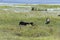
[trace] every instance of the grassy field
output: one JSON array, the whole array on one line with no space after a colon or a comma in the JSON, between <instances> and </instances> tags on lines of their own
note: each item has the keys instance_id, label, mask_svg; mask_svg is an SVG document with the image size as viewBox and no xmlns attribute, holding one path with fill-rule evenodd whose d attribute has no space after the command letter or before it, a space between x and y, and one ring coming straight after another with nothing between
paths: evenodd
<instances>
[{"instance_id":1,"label":"grassy field","mask_svg":"<svg viewBox=\"0 0 60 40\"><path fill-rule=\"evenodd\" d=\"M22 13L23 12L17 13L10 11L6 11L0 10L0 40L60 40L60 17L56 15L60 14L60 12L54 12L40 11L34 11ZM21 28L20 29L21 25L20 27L19 24L20 21L33 22L34 24L34 26L29 25L25 26L21 26L23 27ZM45 25L45 22L46 18L50 18L51 22L51 23L47 25L46 23Z\"/></svg>"}]
</instances>

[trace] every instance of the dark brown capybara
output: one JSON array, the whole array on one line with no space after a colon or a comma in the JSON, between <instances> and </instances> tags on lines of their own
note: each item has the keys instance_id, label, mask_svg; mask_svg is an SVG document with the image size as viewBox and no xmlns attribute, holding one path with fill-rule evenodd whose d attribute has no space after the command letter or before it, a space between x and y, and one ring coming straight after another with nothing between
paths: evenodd
<instances>
[{"instance_id":1,"label":"dark brown capybara","mask_svg":"<svg viewBox=\"0 0 60 40\"><path fill-rule=\"evenodd\" d=\"M19 25L24 25L25 26L29 24L33 26L33 22L27 22L21 21L20 20Z\"/></svg>"},{"instance_id":2,"label":"dark brown capybara","mask_svg":"<svg viewBox=\"0 0 60 40\"><path fill-rule=\"evenodd\" d=\"M59 14L58 16L60 16Z\"/></svg>"}]
</instances>

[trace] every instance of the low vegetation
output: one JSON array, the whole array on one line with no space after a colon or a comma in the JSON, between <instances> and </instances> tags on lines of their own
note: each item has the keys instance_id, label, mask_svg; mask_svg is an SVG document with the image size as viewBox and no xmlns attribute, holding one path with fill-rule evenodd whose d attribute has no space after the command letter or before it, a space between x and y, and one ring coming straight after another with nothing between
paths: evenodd
<instances>
[{"instance_id":1,"label":"low vegetation","mask_svg":"<svg viewBox=\"0 0 60 40\"><path fill-rule=\"evenodd\" d=\"M9 11L2 11L1 9L0 14L0 40L21 40L19 39L24 40L59 40L60 38L60 17L57 15L60 14L56 12L52 12L40 11L34 11L22 13L23 12L17 13ZM20 21L31 22L35 23L34 24L34 26L28 25L24 26L20 25L19 24ZM50 24L45 24L46 18L50 18L50 22L51 20Z\"/></svg>"}]
</instances>

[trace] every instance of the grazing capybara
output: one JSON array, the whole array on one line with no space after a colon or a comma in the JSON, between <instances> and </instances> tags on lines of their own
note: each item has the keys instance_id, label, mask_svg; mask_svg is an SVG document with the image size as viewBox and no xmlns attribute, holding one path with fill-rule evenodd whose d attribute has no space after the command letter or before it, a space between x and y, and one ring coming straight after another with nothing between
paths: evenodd
<instances>
[{"instance_id":1,"label":"grazing capybara","mask_svg":"<svg viewBox=\"0 0 60 40\"><path fill-rule=\"evenodd\" d=\"M32 7L32 11L34 11L34 7Z\"/></svg>"},{"instance_id":2,"label":"grazing capybara","mask_svg":"<svg viewBox=\"0 0 60 40\"><path fill-rule=\"evenodd\" d=\"M59 14L58 16L60 16Z\"/></svg>"},{"instance_id":3,"label":"grazing capybara","mask_svg":"<svg viewBox=\"0 0 60 40\"><path fill-rule=\"evenodd\" d=\"M33 22L27 22L21 21L20 20L19 25L22 25L27 26L25 25L31 24L33 27Z\"/></svg>"},{"instance_id":4,"label":"grazing capybara","mask_svg":"<svg viewBox=\"0 0 60 40\"><path fill-rule=\"evenodd\" d=\"M46 18L46 23L44 24L49 24L50 23L50 19L48 18Z\"/></svg>"}]
</instances>

